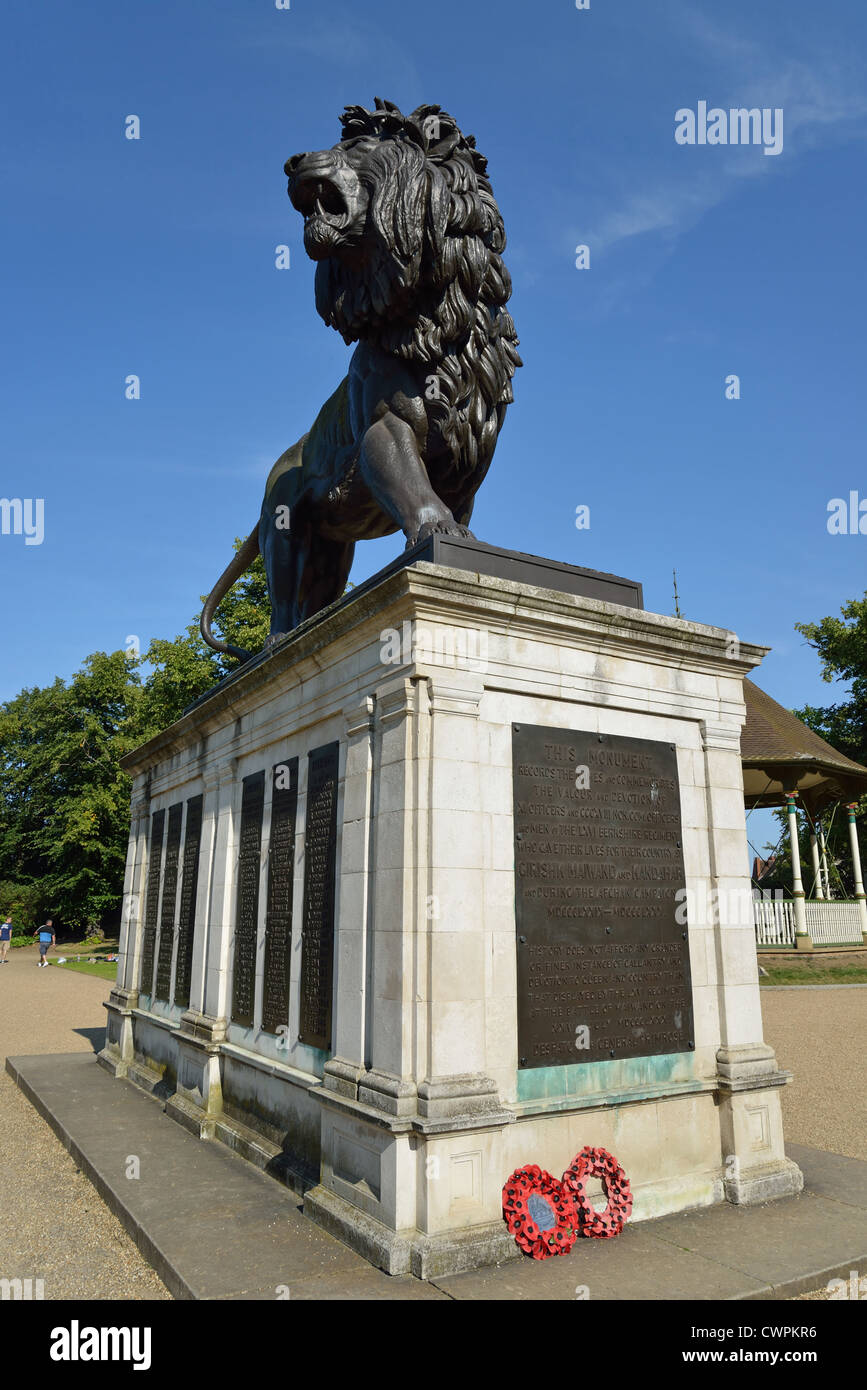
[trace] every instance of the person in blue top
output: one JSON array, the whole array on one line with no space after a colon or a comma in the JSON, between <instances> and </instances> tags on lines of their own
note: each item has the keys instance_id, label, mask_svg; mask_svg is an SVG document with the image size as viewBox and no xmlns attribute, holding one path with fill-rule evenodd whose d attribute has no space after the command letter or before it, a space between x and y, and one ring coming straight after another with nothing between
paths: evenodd
<instances>
[{"instance_id":1,"label":"person in blue top","mask_svg":"<svg viewBox=\"0 0 867 1390\"><path fill-rule=\"evenodd\" d=\"M39 937L39 943L40 959L38 964L41 968L48 965L46 957L49 947L55 945L55 937L53 927L52 919L48 919L46 923L34 932L34 938Z\"/></svg>"},{"instance_id":2,"label":"person in blue top","mask_svg":"<svg viewBox=\"0 0 867 1390\"><path fill-rule=\"evenodd\" d=\"M7 957L12 936L12 919L9 915L4 923L0 926L0 964L8 963Z\"/></svg>"}]
</instances>

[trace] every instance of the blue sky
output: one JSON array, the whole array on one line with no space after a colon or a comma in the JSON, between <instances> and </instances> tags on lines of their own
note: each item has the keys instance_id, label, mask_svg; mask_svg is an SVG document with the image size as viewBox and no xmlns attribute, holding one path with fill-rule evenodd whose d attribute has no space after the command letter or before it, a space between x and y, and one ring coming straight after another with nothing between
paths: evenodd
<instances>
[{"instance_id":1,"label":"blue sky","mask_svg":"<svg viewBox=\"0 0 867 1390\"><path fill-rule=\"evenodd\" d=\"M45 542L0 535L3 652L0 698L75 670L87 653L182 631L230 555L232 538L253 528L270 463L303 432L343 374L350 350L316 317L300 219L287 202L282 164L291 153L334 143L342 105L387 97L406 108L438 101L479 139L507 225L514 312L525 361L491 472L478 498L472 528L485 541L641 579L648 609L672 612L672 568L677 566L682 614L773 647L758 680L789 706L835 698L793 623L833 613L865 589L867 536L827 534L827 502L854 489L867 500L864 442L867 11L862 0L732 0L592 0L589 12L566 0L441 0L434 6L387 1L295 0L286 12L269 0L148 0L147 4L41 2L5 13L3 62L3 335L0 496L45 499ZM675 111L709 105L784 108L784 151L772 158L758 148L677 145ZM353 579L365 578L398 553L400 536L358 546ZM278 272L273 249L289 244L293 268ZM141 377L141 400L123 398L127 374ZM591 246L590 270L575 269L576 244ZM141 140L123 137L127 115L140 116ZM725 399L728 374L741 377L741 400ZM577 505L590 506L590 530L574 528Z\"/></svg>"}]
</instances>

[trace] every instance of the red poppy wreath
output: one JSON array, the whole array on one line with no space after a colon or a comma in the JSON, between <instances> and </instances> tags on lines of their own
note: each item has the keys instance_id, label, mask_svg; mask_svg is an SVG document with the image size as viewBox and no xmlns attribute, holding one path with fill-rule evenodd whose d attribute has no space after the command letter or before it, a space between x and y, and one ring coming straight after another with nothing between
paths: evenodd
<instances>
[{"instance_id":1,"label":"red poppy wreath","mask_svg":"<svg viewBox=\"0 0 867 1390\"><path fill-rule=\"evenodd\" d=\"M572 1196L577 1216L579 1234L584 1237L604 1239L619 1235L631 1214L633 1202L629 1180L616 1158L605 1150L585 1147L563 1175L563 1187ZM586 1187L588 1179L600 1178L607 1203L606 1210L599 1212L595 1209L587 1196Z\"/></svg>"},{"instance_id":2,"label":"red poppy wreath","mask_svg":"<svg viewBox=\"0 0 867 1390\"><path fill-rule=\"evenodd\" d=\"M577 1233L577 1217L573 1200L565 1185L537 1165L528 1165L515 1171L503 1187L503 1214L509 1230L520 1248L536 1260L569 1253L575 1242Z\"/></svg>"}]
</instances>

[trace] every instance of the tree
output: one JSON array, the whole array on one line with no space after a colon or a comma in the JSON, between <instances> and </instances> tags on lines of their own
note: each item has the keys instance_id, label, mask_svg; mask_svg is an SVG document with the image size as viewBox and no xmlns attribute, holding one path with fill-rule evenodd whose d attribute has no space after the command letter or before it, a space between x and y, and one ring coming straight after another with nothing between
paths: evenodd
<instances>
[{"instance_id":1,"label":"tree","mask_svg":"<svg viewBox=\"0 0 867 1390\"><path fill-rule=\"evenodd\" d=\"M14 935L21 935L32 932L34 925L40 922L41 892L38 885L17 883L2 879L0 883L0 921L4 922L8 916L12 916Z\"/></svg>"},{"instance_id":2,"label":"tree","mask_svg":"<svg viewBox=\"0 0 867 1390\"><path fill-rule=\"evenodd\" d=\"M172 640L153 639L141 663L152 668L145 680L142 713L141 742L159 732L181 717L185 709L238 667L237 660L214 652L202 639L197 619L186 628L185 634ZM250 569L225 596L216 613L213 628L222 640L246 650L257 652L264 644L270 626L270 611L265 570L261 557L257 557ZM243 542L239 539L234 542L236 551Z\"/></svg>"},{"instance_id":3,"label":"tree","mask_svg":"<svg viewBox=\"0 0 867 1390\"><path fill-rule=\"evenodd\" d=\"M13 913L16 926L26 927L50 914L61 928L91 926L111 919L120 907L128 839L130 780L120 767L122 756L180 719L185 709L238 667L237 660L215 653L201 638L197 618L174 640L155 638L142 658L123 651L91 654L68 684L58 677L50 687L27 689L0 707L0 910ZM260 556L224 598L215 616L214 629L227 643L254 652L262 647L268 633L270 612L264 564Z\"/></svg>"},{"instance_id":4,"label":"tree","mask_svg":"<svg viewBox=\"0 0 867 1390\"><path fill-rule=\"evenodd\" d=\"M125 858L125 825L128 821L129 779L120 771L119 758L133 746L141 691L135 658L120 652L92 654L68 684L57 678L50 687L26 689L0 709L0 878L30 889L28 908L40 900L39 916L51 914L66 926L80 927L100 920L118 906Z\"/></svg>"},{"instance_id":5,"label":"tree","mask_svg":"<svg viewBox=\"0 0 867 1390\"><path fill-rule=\"evenodd\" d=\"M820 622L795 624L796 628L817 652L822 663L821 675L825 682L849 682L848 698L826 707L807 706L793 713L840 752L858 762L867 765L867 596L849 601L841 609L841 617L825 617ZM854 885L847 817L837 808L832 815L827 811L822 818L826 828L832 892L837 896L854 896ZM803 872L806 885L812 880L809 827L803 813L799 812L799 834ZM782 885L791 890L791 858L787 841L783 844L770 888ZM860 800L858 813L859 833L867 810L866 794ZM785 812L777 814L783 828L786 824Z\"/></svg>"},{"instance_id":6,"label":"tree","mask_svg":"<svg viewBox=\"0 0 867 1390\"><path fill-rule=\"evenodd\" d=\"M27 927L51 914L60 927L77 928L97 924L116 914L120 906L129 827L130 778L119 768L122 756L178 719L186 708L238 666L236 661L216 655L202 640L195 621L175 640L155 639L140 659L124 651L91 654L68 684L58 677L49 687L26 689L0 707L0 907L13 914L16 926ZM270 623L264 566L258 558L249 572L234 586L219 608L214 628L226 641L253 651L262 646Z\"/></svg>"},{"instance_id":7,"label":"tree","mask_svg":"<svg viewBox=\"0 0 867 1390\"><path fill-rule=\"evenodd\" d=\"M836 748L857 762L867 765L867 592L863 599L847 602L841 610L842 618L826 617L818 623L796 624L796 629L804 635L817 652L822 663L822 679L829 683L836 681L850 682L849 699L825 708L807 706L797 714L800 718Z\"/></svg>"}]
</instances>

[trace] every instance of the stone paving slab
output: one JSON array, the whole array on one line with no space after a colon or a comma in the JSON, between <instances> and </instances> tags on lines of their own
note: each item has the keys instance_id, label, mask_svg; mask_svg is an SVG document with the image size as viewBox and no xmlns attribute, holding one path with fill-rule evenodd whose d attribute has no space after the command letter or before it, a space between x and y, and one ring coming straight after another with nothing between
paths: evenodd
<instances>
[{"instance_id":1,"label":"stone paving slab","mask_svg":"<svg viewBox=\"0 0 867 1390\"><path fill-rule=\"evenodd\" d=\"M86 1053L7 1058L7 1070L58 1135L175 1297L182 1299L276 1299L282 1286L292 1299L446 1299L445 1293L410 1277L390 1278L302 1216L295 1195L218 1144L196 1139L164 1113L160 1105L129 1084L111 1077ZM128 1157L140 1159L140 1178L126 1178Z\"/></svg>"},{"instance_id":2,"label":"stone paving slab","mask_svg":"<svg viewBox=\"0 0 867 1390\"><path fill-rule=\"evenodd\" d=\"M765 1296L787 1297L816 1288L845 1270L847 1274L867 1253L867 1211L862 1211L862 1222L853 1221L853 1208L833 1198L821 1197L809 1191L794 1199L769 1202L758 1208L721 1205L704 1212L686 1212L667 1217L659 1238L740 1272L757 1286L765 1286Z\"/></svg>"},{"instance_id":3,"label":"stone paving slab","mask_svg":"<svg viewBox=\"0 0 867 1390\"><path fill-rule=\"evenodd\" d=\"M275 1300L282 1288L292 1300L576 1300L687 1301L790 1298L855 1271L867 1274L867 1162L795 1144L788 1151L806 1174L802 1195L754 1207L717 1206L629 1226L616 1241L579 1242L569 1256L541 1262L522 1259L425 1283L410 1277L390 1278L306 1219L294 1195L219 1145L198 1140L165 1114L160 1105L128 1083L111 1078L86 1053L9 1058L6 1069L65 1144L176 1298L220 1300ZM140 1179L125 1177L128 1156L140 1159Z\"/></svg>"},{"instance_id":4,"label":"stone paving slab","mask_svg":"<svg viewBox=\"0 0 867 1390\"><path fill-rule=\"evenodd\" d=\"M867 1213L867 1162L839 1154L826 1152L802 1144L786 1143L786 1154L797 1163L804 1175L806 1189L819 1196L833 1198L838 1202L859 1208Z\"/></svg>"}]
</instances>

